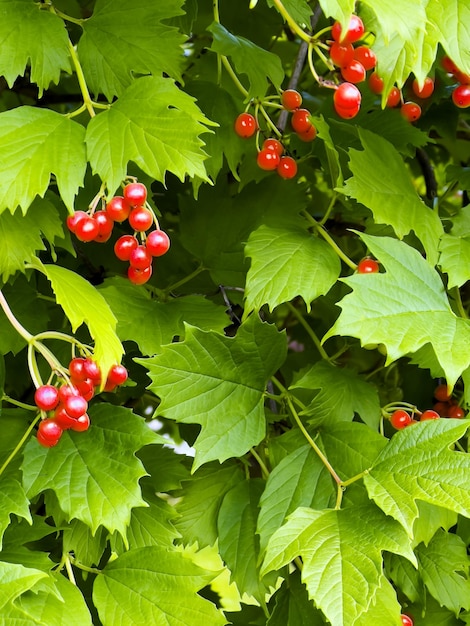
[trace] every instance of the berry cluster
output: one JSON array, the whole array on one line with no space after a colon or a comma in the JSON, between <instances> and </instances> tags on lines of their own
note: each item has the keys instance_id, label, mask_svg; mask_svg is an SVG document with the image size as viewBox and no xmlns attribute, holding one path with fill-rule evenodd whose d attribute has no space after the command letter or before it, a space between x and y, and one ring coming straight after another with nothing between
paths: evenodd
<instances>
[{"instance_id":1,"label":"berry cluster","mask_svg":"<svg viewBox=\"0 0 470 626\"><path fill-rule=\"evenodd\" d=\"M470 105L470 75L463 73L448 56L444 56L441 62L442 68L460 84L455 87L452 93L452 99L455 105L460 108L468 108Z\"/></svg>"},{"instance_id":2,"label":"berry cluster","mask_svg":"<svg viewBox=\"0 0 470 626\"><path fill-rule=\"evenodd\" d=\"M80 432L86 431L90 425L90 420L87 413L88 403L94 395L97 387L101 386L102 376L98 364L89 357L74 357L69 364L69 382L56 386L49 384L39 386L36 390L34 400L37 407L44 414L38 428L37 435L38 442L45 447L52 447L57 444L64 430L69 429ZM112 391L127 380L128 374L126 368L121 365L114 365L109 371L104 388L105 391Z\"/></svg>"},{"instance_id":3,"label":"berry cluster","mask_svg":"<svg viewBox=\"0 0 470 626\"><path fill-rule=\"evenodd\" d=\"M465 411L452 396L448 392L447 384L439 384L434 391L434 397L437 401L433 408L441 417L462 418L466 415Z\"/></svg>"},{"instance_id":4,"label":"berry cluster","mask_svg":"<svg viewBox=\"0 0 470 626\"><path fill-rule=\"evenodd\" d=\"M80 241L85 242L93 241L104 242L110 239L115 222L121 223L127 220L135 234L120 236L113 247L118 259L129 262L129 267L127 273L129 280L135 284L144 284L149 280L152 274L152 258L161 256L167 252L170 246L169 236L159 228L158 221L153 211L147 201L147 190L144 184L137 182L131 182L123 187L123 196L115 196L106 205L104 210L96 211L93 202L90 208L90 212L78 211L67 218L67 225L70 231L74 233ZM157 227L147 234L154 223Z\"/></svg>"}]
</instances>

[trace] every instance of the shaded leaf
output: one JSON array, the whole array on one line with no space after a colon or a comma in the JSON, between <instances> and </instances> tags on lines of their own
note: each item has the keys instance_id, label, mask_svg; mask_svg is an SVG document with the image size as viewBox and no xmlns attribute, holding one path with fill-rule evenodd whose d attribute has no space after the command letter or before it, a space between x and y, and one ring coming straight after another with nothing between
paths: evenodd
<instances>
[{"instance_id":1,"label":"shaded leaf","mask_svg":"<svg viewBox=\"0 0 470 626\"><path fill-rule=\"evenodd\" d=\"M288 581L284 581L282 586L273 597L275 604L266 626L323 626L324 622L321 612L316 609L308 596L305 586L301 583L300 576L296 570L289 576Z\"/></svg>"}]
</instances>

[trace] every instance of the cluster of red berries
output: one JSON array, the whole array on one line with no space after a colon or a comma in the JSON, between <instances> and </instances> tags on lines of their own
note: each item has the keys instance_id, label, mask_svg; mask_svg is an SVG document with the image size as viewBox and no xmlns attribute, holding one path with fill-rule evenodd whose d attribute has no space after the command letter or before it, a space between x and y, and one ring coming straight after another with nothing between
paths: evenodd
<instances>
[{"instance_id":1,"label":"cluster of red berries","mask_svg":"<svg viewBox=\"0 0 470 626\"><path fill-rule=\"evenodd\" d=\"M441 62L442 68L460 84L452 91L452 99L455 105L460 108L468 108L470 105L470 75L463 73L448 56L444 56Z\"/></svg>"},{"instance_id":2,"label":"cluster of red berries","mask_svg":"<svg viewBox=\"0 0 470 626\"><path fill-rule=\"evenodd\" d=\"M86 431L90 425L90 420L87 413L88 403L94 395L97 387L101 386L102 378L100 369L97 363L88 357L74 357L69 364L69 369L70 382L57 386L49 384L39 386L36 390L34 398L35 403L44 415L38 427L37 436L39 443L45 447L52 447L57 444L64 430L69 429L80 432ZM126 368L121 365L115 365L109 370L103 391L112 391L127 380L128 374Z\"/></svg>"},{"instance_id":3,"label":"cluster of red berries","mask_svg":"<svg viewBox=\"0 0 470 626\"><path fill-rule=\"evenodd\" d=\"M70 231L74 233L80 241L87 242L91 241L104 242L110 239L115 222L121 223L126 220L134 231L134 235L123 235L115 243L114 250L118 259L129 262L129 267L127 273L129 280L135 284L144 284L149 280L152 274L152 258L161 256L167 252L170 246L169 236L159 228L157 219L147 201L147 190L144 184L137 182L133 182L126 185L123 189L123 196L115 196L106 205L105 209L95 212L92 206L90 213L82 211L77 211L67 218L67 225ZM154 223L157 227L147 234ZM137 233L140 238L140 244L137 238Z\"/></svg>"},{"instance_id":4,"label":"cluster of red berries","mask_svg":"<svg viewBox=\"0 0 470 626\"><path fill-rule=\"evenodd\" d=\"M462 418L466 415L465 411L452 396L448 392L447 384L439 384L434 391L434 398L438 401L434 404L433 408L441 417Z\"/></svg>"}]
</instances>

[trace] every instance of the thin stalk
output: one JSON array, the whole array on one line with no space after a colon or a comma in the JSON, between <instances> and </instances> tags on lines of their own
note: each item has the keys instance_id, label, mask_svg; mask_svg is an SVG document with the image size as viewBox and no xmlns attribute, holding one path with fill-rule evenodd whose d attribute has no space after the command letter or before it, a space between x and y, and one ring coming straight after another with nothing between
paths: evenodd
<instances>
[{"instance_id":1,"label":"thin stalk","mask_svg":"<svg viewBox=\"0 0 470 626\"><path fill-rule=\"evenodd\" d=\"M30 405L17 400L5 394L4 394L2 398L1 397L0 402L6 402L13 405L26 410L32 411L36 411L38 410L36 406Z\"/></svg>"},{"instance_id":2,"label":"thin stalk","mask_svg":"<svg viewBox=\"0 0 470 626\"><path fill-rule=\"evenodd\" d=\"M461 295L460 291L458 287L454 287L451 291L451 294L453 297L457 307L457 309L461 317L468 320L468 316L462 302Z\"/></svg>"},{"instance_id":3,"label":"thin stalk","mask_svg":"<svg viewBox=\"0 0 470 626\"><path fill-rule=\"evenodd\" d=\"M75 48L69 39L68 44L69 50L75 70L79 84L80 90L82 94L85 106L91 118L96 115L93 105L93 102L89 93L82 67L79 60Z\"/></svg>"},{"instance_id":4,"label":"thin stalk","mask_svg":"<svg viewBox=\"0 0 470 626\"><path fill-rule=\"evenodd\" d=\"M309 336L323 359L330 362L330 358L323 347L320 341L313 330L301 314L291 303L287 303L288 308L298 321L303 327Z\"/></svg>"},{"instance_id":5,"label":"thin stalk","mask_svg":"<svg viewBox=\"0 0 470 626\"><path fill-rule=\"evenodd\" d=\"M282 136L282 134L274 124L262 105L258 108L262 115L265 119L268 125L279 138L283 137Z\"/></svg>"},{"instance_id":6,"label":"thin stalk","mask_svg":"<svg viewBox=\"0 0 470 626\"><path fill-rule=\"evenodd\" d=\"M284 396L290 392L274 377L271 378L272 383L276 386L283 395ZM293 401L298 405L301 410L305 410L306 409L306 405L300 400L294 396L292 396Z\"/></svg>"},{"instance_id":7,"label":"thin stalk","mask_svg":"<svg viewBox=\"0 0 470 626\"><path fill-rule=\"evenodd\" d=\"M37 416L33 421L25 432L21 439L0 468L0 475L2 475L5 470L16 455L29 437L34 428L41 418L41 414L39 412Z\"/></svg>"},{"instance_id":8,"label":"thin stalk","mask_svg":"<svg viewBox=\"0 0 470 626\"><path fill-rule=\"evenodd\" d=\"M68 555L67 559L76 567L81 570L90 573L95 574L99 574L103 573L99 569L91 567L86 566L82 564L78 561L71 555Z\"/></svg>"},{"instance_id":9,"label":"thin stalk","mask_svg":"<svg viewBox=\"0 0 470 626\"><path fill-rule=\"evenodd\" d=\"M339 247L322 225L317 222L307 211L302 211L302 214L316 230L325 240L333 249L336 253L348 266L354 270L358 269L357 268L357 264L350 259Z\"/></svg>"},{"instance_id":10,"label":"thin stalk","mask_svg":"<svg viewBox=\"0 0 470 626\"><path fill-rule=\"evenodd\" d=\"M201 273L207 269L200 264L195 270L185 277L174 283L166 288L164 289L165 293L169 293L180 287L193 279Z\"/></svg>"},{"instance_id":11,"label":"thin stalk","mask_svg":"<svg viewBox=\"0 0 470 626\"><path fill-rule=\"evenodd\" d=\"M336 203L337 196L337 192L333 192L333 196L332 197L325 213L323 217L318 223L319 225L324 226L324 225L328 219Z\"/></svg>"},{"instance_id":12,"label":"thin stalk","mask_svg":"<svg viewBox=\"0 0 470 626\"><path fill-rule=\"evenodd\" d=\"M67 571L67 574L69 579L72 584L76 585L76 582L71 563L69 555L66 555L64 561L65 567Z\"/></svg>"},{"instance_id":13,"label":"thin stalk","mask_svg":"<svg viewBox=\"0 0 470 626\"><path fill-rule=\"evenodd\" d=\"M254 448L251 448L250 452L257 462L260 467L263 477L266 481L269 477L270 473L263 460L261 457Z\"/></svg>"},{"instance_id":14,"label":"thin stalk","mask_svg":"<svg viewBox=\"0 0 470 626\"><path fill-rule=\"evenodd\" d=\"M241 93L246 97L248 97L249 93L240 81L232 68L226 56L221 55L221 61L232 80Z\"/></svg>"},{"instance_id":15,"label":"thin stalk","mask_svg":"<svg viewBox=\"0 0 470 626\"><path fill-rule=\"evenodd\" d=\"M30 342L34 336L27 331L24 327L16 318L10 308L1 290L0 291L0 305L4 312L8 320L18 333L26 342Z\"/></svg>"},{"instance_id":16,"label":"thin stalk","mask_svg":"<svg viewBox=\"0 0 470 626\"><path fill-rule=\"evenodd\" d=\"M288 12L281 1L282 0L273 0L273 2L279 12L288 24L292 31L305 41L310 42L311 38L295 21Z\"/></svg>"},{"instance_id":17,"label":"thin stalk","mask_svg":"<svg viewBox=\"0 0 470 626\"><path fill-rule=\"evenodd\" d=\"M85 21L85 19L81 18L75 18L68 15L64 13L52 5L49 5L49 10L56 15L66 21L82 26Z\"/></svg>"}]
</instances>

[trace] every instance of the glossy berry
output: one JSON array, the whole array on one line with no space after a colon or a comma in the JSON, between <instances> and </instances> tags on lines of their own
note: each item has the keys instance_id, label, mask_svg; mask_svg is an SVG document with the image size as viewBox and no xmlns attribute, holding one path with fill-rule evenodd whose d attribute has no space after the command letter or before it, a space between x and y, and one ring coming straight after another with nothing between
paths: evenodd
<instances>
[{"instance_id":1,"label":"glossy berry","mask_svg":"<svg viewBox=\"0 0 470 626\"><path fill-rule=\"evenodd\" d=\"M145 245L147 249L153 257L159 257L165 254L169 250L170 246L170 240L167 234L163 230L157 229L150 232L147 237Z\"/></svg>"},{"instance_id":2,"label":"glossy berry","mask_svg":"<svg viewBox=\"0 0 470 626\"><path fill-rule=\"evenodd\" d=\"M413 419L410 414L406 411L400 409L395 411L394 411L390 417L390 421L393 427L398 430L402 429L408 426L413 423Z\"/></svg>"},{"instance_id":3,"label":"glossy berry","mask_svg":"<svg viewBox=\"0 0 470 626\"><path fill-rule=\"evenodd\" d=\"M65 403L66 399L70 397L71 396L75 396L80 394L74 385L62 385L59 389L59 401L61 404Z\"/></svg>"},{"instance_id":4,"label":"glossy berry","mask_svg":"<svg viewBox=\"0 0 470 626\"><path fill-rule=\"evenodd\" d=\"M402 614L401 616L402 626L414 626L414 623L412 619L408 615Z\"/></svg>"},{"instance_id":5,"label":"glossy berry","mask_svg":"<svg viewBox=\"0 0 470 626\"><path fill-rule=\"evenodd\" d=\"M358 60L353 60L349 63L341 68L341 74L344 79L349 82L355 84L359 83L365 80L366 75L366 71L364 67Z\"/></svg>"},{"instance_id":6,"label":"glossy berry","mask_svg":"<svg viewBox=\"0 0 470 626\"><path fill-rule=\"evenodd\" d=\"M335 41L339 41L343 43L353 43L361 39L365 31L363 23L360 17L356 15L352 15L349 23L345 31L343 32L340 22L335 22L332 28L332 36Z\"/></svg>"},{"instance_id":7,"label":"glossy berry","mask_svg":"<svg viewBox=\"0 0 470 626\"><path fill-rule=\"evenodd\" d=\"M465 410L461 407L457 405L453 405L449 408L447 416L451 418L456 418L460 419L465 417Z\"/></svg>"},{"instance_id":8,"label":"glossy berry","mask_svg":"<svg viewBox=\"0 0 470 626\"><path fill-rule=\"evenodd\" d=\"M131 267L128 268L127 275L129 279L133 284L140 285L145 284L150 278L152 274L152 264L145 269L141 270Z\"/></svg>"},{"instance_id":9,"label":"glossy berry","mask_svg":"<svg viewBox=\"0 0 470 626\"><path fill-rule=\"evenodd\" d=\"M98 226L98 234L95 239L96 241L100 242L104 242L108 241L111 236L114 226L114 222L106 211L98 211L94 214L94 218Z\"/></svg>"},{"instance_id":10,"label":"glossy berry","mask_svg":"<svg viewBox=\"0 0 470 626\"><path fill-rule=\"evenodd\" d=\"M129 260L130 265L134 268L139 270L143 270L150 266L152 262L152 256L149 251L145 245L138 245L131 253Z\"/></svg>"},{"instance_id":11,"label":"glossy berry","mask_svg":"<svg viewBox=\"0 0 470 626\"><path fill-rule=\"evenodd\" d=\"M145 185L138 182L134 182L126 185L123 190L123 196L126 201L130 207L139 207L144 205L147 198L147 189Z\"/></svg>"},{"instance_id":12,"label":"glossy berry","mask_svg":"<svg viewBox=\"0 0 470 626\"><path fill-rule=\"evenodd\" d=\"M75 211L73 215L69 215L66 220L66 223L68 228L70 232L75 233L76 227L79 222L83 219L89 217L87 213L83 211Z\"/></svg>"},{"instance_id":13,"label":"glossy berry","mask_svg":"<svg viewBox=\"0 0 470 626\"><path fill-rule=\"evenodd\" d=\"M400 103L401 99L401 93L399 89L395 86L390 90L388 97L387 96L386 106L390 108L394 108L395 107Z\"/></svg>"},{"instance_id":14,"label":"glossy berry","mask_svg":"<svg viewBox=\"0 0 470 626\"><path fill-rule=\"evenodd\" d=\"M59 405L56 410L53 418L56 423L64 430L72 428L77 419L70 416L65 409L64 405Z\"/></svg>"},{"instance_id":15,"label":"glossy berry","mask_svg":"<svg viewBox=\"0 0 470 626\"><path fill-rule=\"evenodd\" d=\"M351 119L355 117L359 112L360 108L360 105L355 108L344 108L337 106L335 106L335 110L338 116L344 119Z\"/></svg>"},{"instance_id":16,"label":"glossy berry","mask_svg":"<svg viewBox=\"0 0 470 626\"><path fill-rule=\"evenodd\" d=\"M70 429L77 432L82 432L87 431L90 425L90 419L87 413L85 413L78 418L77 418L71 426Z\"/></svg>"},{"instance_id":17,"label":"glossy berry","mask_svg":"<svg viewBox=\"0 0 470 626\"><path fill-rule=\"evenodd\" d=\"M366 46L359 46L354 49L354 59L360 62L366 71L372 69L376 66L377 62L377 58L375 52L370 48Z\"/></svg>"},{"instance_id":18,"label":"glossy berry","mask_svg":"<svg viewBox=\"0 0 470 626\"><path fill-rule=\"evenodd\" d=\"M294 131L298 133L302 133L308 131L312 124L310 120L310 110L303 108L297 110L293 112L291 119L291 125Z\"/></svg>"},{"instance_id":19,"label":"glossy berry","mask_svg":"<svg viewBox=\"0 0 470 626\"><path fill-rule=\"evenodd\" d=\"M334 105L336 110L340 109L344 110L345 109L358 110L361 102L361 94L358 88L354 85L348 82L346 82L339 85L334 94Z\"/></svg>"},{"instance_id":20,"label":"glossy berry","mask_svg":"<svg viewBox=\"0 0 470 626\"><path fill-rule=\"evenodd\" d=\"M314 140L317 134L317 130L315 126L311 125L309 129L305 132L297 133L298 138L303 141L306 142L310 142Z\"/></svg>"},{"instance_id":21,"label":"glossy berry","mask_svg":"<svg viewBox=\"0 0 470 626\"><path fill-rule=\"evenodd\" d=\"M297 172L297 163L292 157L288 156L282 156L277 167L277 172L281 178L286 179L291 179L296 176Z\"/></svg>"},{"instance_id":22,"label":"glossy berry","mask_svg":"<svg viewBox=\"0 0 470 626\"><path fill-rule=\"evenodd\" d=\"M255 117L251 114L246 112L238 115L235 121L234 127L236 134L242 138L248 138L252 137L255 133L257 129L257 123Z\"/></svg>"},{"instance_id":23,"label":"glossy berry","mask_svg":"<svg viewBox=\"0 0 470 626\"><path fill-rule=\"evenodd\" d=\"M451 394L449 394L447 384L439 384L434 391L434 396L438 401L442 402L446 402L451 399Z\"/></svg>"},{"instance_id":24,"label":"glossy berry","mask_svg":"<svg viewBox=\"0 0 470 626\"><path fill-rule=\"evenodd\" d=\"M85 358L81 357L74 357L70 362L68 367L70 376L72 379L72 381L81 381L86 379L87 375L84 369Z\"/></svg>"},{"instance_id":25,"label":"glossy berry","mask_svg":"<svg viewBox=\"0 0 470 626\"><path fill-rule=\"evenodd\" d=\"M281 142L278 140L274 138L267 138L263 143L262 149L265 150L265 149L269 149L273 150L278 153L279 156L283 156L282 155L284 151L284 148Z\"/></svg>"},{"instance_id":26,"label":"glossy berry","mask_svg":"<svg viewBox=\"0 0 470 626\"><path fill-rule=\"evenodd\" d=\"M426 77L424 83L420 88L420 86L417 79L414 79L412 85L412 89L415 95L420 98L424 99L429 98L432 94L434 90L434 80L430 77Z\"/></svg>"},{"instance_id":27,"label":"glossy berry","mask_svg":"<svg viewBox=\"0 0 470 626\"><path fill-rule=\"evenodd\" d=\"M53 410L58 405L59 401L59 396L58 389L51 385L41 385L36 391L34 396L34 400L36 405L40 410L49 411Z\"/></svg>"},{"instance_id":28,"label":"glossy berry","mask_svg":"<svg viewBox=\"0 0 470 626\"><path fill-rule=\"evenodd\" d=\"M101 371L99 365L94 361L90 358L85 358L83 365L83 370L86 375L87 379L89 379L96 385L100 384L101 378Z\"/></svg>"},{"instance_id":29,"label":"glossy berry","mask_svg":"<svg viewBox=\"0 0 470 626\"><path fill-rule=\"evenodd\" d=\"M268 149L264 149L259 152L257 156L257 163L260 168L267 171L276 169L280 161L280 157L278 153L273 150Z\"/></svg>"},{"instance_id":30,"label":"glossy berry","mask_svg":"<svg viewBox=\"0 0 470 626\"><path fill-rule=\"evenodd\" d=\"M438 419L440 418L440 414L438 412L434 410L428 409L421 413L420 417L420 421L424 421Z\"/></svg>"},{"instance_id":31,"label":"glossy berry","mask_svg":"<svg viewBox=\"0 0 470 626\"><path fill-rule=\"evenodd\" d=\"M149 210L144 207L138 207L131 210L128 218L130 226L136 231L142 232L148 230L151 226L153 222L153 216L150 210Z\"/></svg>"},{"instance_id":32,"label":"glossy berry","mask_svg":"<svg viewBox=\"0 0 470 626\"><path fill-rule=\"evenodd\" d=\"M452 99L455 105L460 108L466 108L470 107L470 85L461 85L453 90L452 95Z\"/></svg>"},{"instance_id":33,"label":"glossy berry","mask_svg":"<svg viewBox=\"0 0 470 626\"><path fill-rule=\"evenodd\" d=\"M82 415L87 411L88 405L87 401L80 394L75 396L71 396L65 400L64 404L64 408L68 415L73 418L76 419Z\"/></svg>"},{"instance_id":34,"label":"glossy berry","mask_svg":"<svg viewBox=\"0 0 470 626\"><path fill-rule=\"evenodd\" d=\"M332 60L335 65L341 67L351 62L354 58L355 51L353 46L349 43L345 43L333 42L330 47L329 52L330 59Z\"/></svg>"},{"instance_id":35,"label":"glossy berry","mask_svg":"<svg viewBox=\"0 0 470 626\"><path fill-rule=\"evenodd\" d=\"M122 222L128 218L131 208L130 206L122 196L114 196L106 206L106 211L113 221L118 222Z\"/></svg>"},{"instance_id":36,"label":"glossy berry","mask_svg":"<svg viewBox=\"0 0 470 626\"><path fill-rule=\"evenodd\" d=\"M122 261L128 261L130 257L131 252L138 246L138 241L134 236L130 235L122 235L115 243L114 248L114 252L117 258Z\"/></svg>"},{"instance_id":37,"label":"glossy berry","mask_svg":"<svg viewBox=\"0 0 470 626\"><path fill-rule=\"evenodd\" d=\"M370 74L368 81L368 85L371 91L377 95L383 94L384 86L384 82L382 78L375 72Z\"/></svg>"},{"instance_id":38,"label":"glossy berry","mask_svg":"<svg viewBox=\"0 0 470 626\"><path fill-rule=\"evenodd\" d=\"M38 441L42 446L47 447L51 447L55 446L58 442L62 434L63 429L51 418L41 421L38 427L37 436Z\"/></svg>"},{"instance_id":39,"label":"glossy berry","mask_svg":"<svg viewBox=\"0 0 470 626\"><path fill-rule=\"evenodd\" d=\"M301 94L297 91L293 89L287 89L282 93L281 98L281 102L284 108L289 111L293 111L301 106L302 102L302 98Z\"/></svg>"},{"instance_id":40,"label":"glossy berry","mask_svg":"<svg viewBox=\"0 0 470 626\"><path fill-rule=\"evenodd\" d=\"M375 273L379 272L379 263L375 259L369 258L363 258L358 264L357 268L357 272L361 274Z\"/></svg>"},{"instance_id":41,"label":"glossy berry","mask_svg":"<svg viewBox=\"0 0 470 626\"><path fill-rule=\"evenodd\" d=\"M128 377L128 373L126 368L122 365L116 364L110 370L108 374L105 387L105 391L111 391L117 386L122 385L126 381Z\"/></svg>"},{"instance_id":42,"label":"glossy berry","mask_svg":"<svg viewBox=\"0 0 470 626\"><path fill-rule=\"evenodd\" d=\"M400 110L401 114L406 120L410 122L414 122L418 120L421 116L421 107L415 103L410 101L403 104Z\"/></svg>"},{"instance_id":43,"label":"glossy berry","mask_svg":"<svg viewBox=\"0 0 470 626\"><path fill-rule=\"evenodd\" d=\"M75 383L76 388L80 395L88 402L93 398L95 391L95 383L90 379L86 379L86 380Z\"/></svg>"},{"instance_id":44,"label":"glossy berry","mask_svg":"<svg viewBox=\"0 0 470 626\"><path fill-rule=\"evenodd\" d=\"M99 226L93 217L87 216L77 223L75 229L75 234L78 239L83 242L90 242L94 240L98 236L99 230Z\"/></svg>"}]
</instances>

